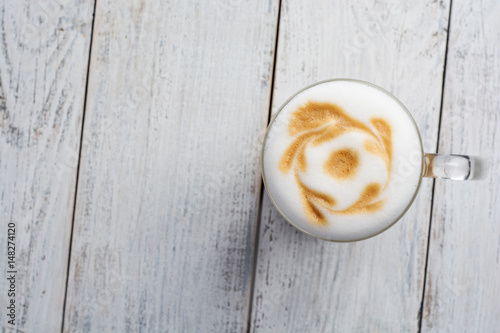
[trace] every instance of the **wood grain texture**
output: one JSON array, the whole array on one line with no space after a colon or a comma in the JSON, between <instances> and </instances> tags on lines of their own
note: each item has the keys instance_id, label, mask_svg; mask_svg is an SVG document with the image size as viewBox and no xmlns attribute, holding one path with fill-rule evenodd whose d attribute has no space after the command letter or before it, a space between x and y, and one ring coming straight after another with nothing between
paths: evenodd
<instances>
[{"instance_id":1,"label":"wood grain texture","mask_svg":"<svg viewBox=\"0 0 500 333\"><path fill-rule=\"evenodd\" d=\"M97 5L79 181L65 323L64 331L135 332L140 331L202 332L244 331L247 326L250 298L251 266L261 180L258 166L260 147L268 114L272 65L277 19L277 1L133 1L123 2L99 1Z\"/></svg>"},{"instance_id":2,"label":"wood grain texture","mask_svg":"<svg viewBox=\"0 0 500 333\"><path fill-rule=\"evenodd\" d=\"M489 163L489 175L485 180L476 182L436 181L428 269L425 293L422 332L496 332L500 324L500 224L500 190L498 176L500 165L500 156L498 152L500 145L500 46L498 42L500 38L500 4L496 1L461 1L453 1L450 26L449 46L439 152L470 154L484 157Z\"/></svg>"},{"instance_id":3,"label":"wood grain texture","mask_svg":"<svg viewBox=\"0 0 500 333\"><path fill-rule=\"evenodd\" d=\"M432 181L424 180L417 199L404 218L385 233L365 241L345 244L330 243L314 239L297 231L280 217L266 196L263 204L251 322L253 332L386 332L418 332L419 313L422 296L431 202ZM352 77L376 83L397 95L414 116L424 139L424 149L431 153L436 147L449 6L446 1L392 2L378 2L369 7L362 1L318 1L313 4L296 0L283 0L282 5L273 107L275 111L290 95L310 83L336 77Z\"/></svg>"},{"instance_id":4,"label":"wood grain texture","mask_svg":"<svg viewBox=\"0 0 500 333\"><path fill-rule=\"evenodd\" d=\"M0 331L16 329L22 332L55 332L61 329L75 186L89 50L93 10L93 1L82 2L78 5L63 1L5 1L0 4L0 217L2 226L0 242L2 279L0 279L1 301ZM16 325L8 324L6 315L8 282L6 278L7 262L7 223L16 223L15 255L16 267Z\"/></svg>"}]
</instances>

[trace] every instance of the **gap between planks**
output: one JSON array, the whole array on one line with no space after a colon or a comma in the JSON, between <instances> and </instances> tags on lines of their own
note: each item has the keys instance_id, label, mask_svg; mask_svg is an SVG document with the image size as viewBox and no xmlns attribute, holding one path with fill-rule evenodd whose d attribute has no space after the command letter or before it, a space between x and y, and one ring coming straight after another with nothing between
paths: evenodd
<instances>
[{"instance_id":1,"label":"gap between planks","mask_svg":"<svg viewBox=\"0 0 500 333\"><path fill-rule=\"evenodd\" d=\"M85 87L82 118L80 130L80 142L78 156L76 175L73 203L73 208L70 232L70 239L69 244L67 266L63 305L61 324L61 333L65 332L64 331L66 305L68 289L71 258L73 239L75 217L80 170L80 166L82 150L84 124L87 104L87 99L91 60L95 20L97 0L94 0L91 29L90 32L90 39L88 55L87 71Z\"/></svg>"},{"instance_id":2,"label":"gap between planks","mask_svg":"<svg viewBox=\"0 0 500 333\"><path fill-rule=\"evenodd\" d=\"M250 333L251 329L252 313L256 274L258 255L260 232L263 199L265 190L262 178L260 180L260 195L258 203L254 242L254 246L253 257L251 265L251 278L250 285L249 302L247 318L247 328L246 332ZM275 33L275 38L273 59L270 89L270 95L268 113L266 128L269 125L271 118L273 106L273 98L276 68L278 48L281 11L282 0L278 0L277 21Z\"/></svg>"},{"instance_id":3,"label":"gap between planks","mask_svg":"<svg viewBox=\"0 0 500 333\"><path fill-rule=\"evenodd\" d=\"M421 333L423 318L425 302L425 296L429 255L433 217L434 202L435 192L435 187L436 181L434 178L433 181L431 196L430 215L429 219L428 234L426 254L425 260L424 273L422 292L420 309L418 315L418 332ZM447 62L449 42L450 31L452 10L452 4L453 0L450 0L450 4L449 9L447 30L444 59L442 79L441 95L440 106L440 111L439 115L437 136L436 143L436 147L435 151L438 153L440 134L442 122L443 106L445 89L446 75Z\"/></svg>"}]
</instances>

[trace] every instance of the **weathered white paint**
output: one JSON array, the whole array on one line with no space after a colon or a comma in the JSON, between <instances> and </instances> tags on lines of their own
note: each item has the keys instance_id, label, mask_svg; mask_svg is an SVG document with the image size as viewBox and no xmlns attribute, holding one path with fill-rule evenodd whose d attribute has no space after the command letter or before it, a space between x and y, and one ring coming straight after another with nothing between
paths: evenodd
<instances>
[{"instance_id":1,"label":"weathered white paint","mask_svg":"<svg viewBox=\"0 0 500 333\"><path fill-rule=\"evenodd\" d=\"M439 151L443 153L461 153L482 156L489 162L489 175L484 181L468 182L436 181L428 269L426 284L422 332L496 332L500 324L500 215L500 192L498 177L500 162L499 148L500 144L500 44L500 4L496 1L484 1L480 2L470 1L453 1L450 28L450 35Z\"/></svg>"},{"instance_id":2,"label":"weathered white paint","mask_svg":"<svg viewBox=\"0 0 500 333\"><path fill-rule=\"evenodd\" d=\"M244 331L247 325L260 178L257 159L267 116L278 2L177 1L163 4L137 0L127 4L99 1L93 50L65 324L65 331ZM0 247L6 249L6 223L17 223L17 329L24 331L59 331L61 323L93 6L91 0L77 6L58 0L42 2L14 2L0 5L0 217L4 229L0 234ZM499 6L491 1L479 4L470 1L453 2L440 148L440 152L469 153L487 157L491 171L486 181L473 183L437 181L421 331L494 331L499 323L500 232L496 210L500 203L495 171L499 166L498 145L499 73ZM325 243L299 233L281 219L265 196L263 206L251 326L254 332L299 331L417 331L430 215L431 180L424 180L420 195L404 219L382 235L360 243L344 244ZM398 96L416 117L427 151L435 150L449 6L448 1L405 4L378 2L366 8L366 3L283 1L273 110L295 91L312 82L333 77L354 77L377 83ZM7 279L0 279L0 308L6 308ZM1 332L10 329L5 315L0 316Z\"/></svg>"},{"instance_id":3,"label":"weathered white paint","mask_svg":"<svg viewBox=\"0 0 500 333\"><path fill-rule=\"evenodd\" d=\"M2 272L0 283L0 331L17 329L21 332L58 332L61 327L75 186L89 50L93 8L93 0L78 4L56 1L5 1L0 4L0 217L1 224L0 239L0 268ZM16 286L15 295L16 313L15 326L8 324L7 309L9 283L7 279L7 227L9 223L16 223L15 254Z\"/></svg>"},{"instance_id":4,"label":"weathered white paint","mask_svg":"<svg viewBox=\"0 0 500 333\"><path fill-rule=\"evenodd\" d=\"M278 1L137 1L121 2L101 1L97 3L75 222L64 331L116 331L229 332L244 331L247 326L250 299L251 267L261 181L258 163L263 131L267 123Z\"/></svg>"},{"instance_id":5,"label":"weathered white paint","mask_svg":"<svg viewBox=\"0 0 500 333\"><path fill-rule=\"evenodd\" d=\"M371 332L386 331L395 332L418 331L419 313L421 303L431 201L432 181L424 180L419 196L405 217L395 226L377 237L361 242L346 244L329 243L317 240L296 231L280 217L266 196L263 204L251 325L254 332ZM282 5L273 107L274 111L293 93L308 84L325 79L339 77L350 77L362 79L378 84L397 95L414 116L423 136L425 149L432 152L436 147L449 2L420 1L416 2L377 2L368 8L365 1L319 1L312 3L296 0L283 0Z\"/></svg>"}]
</instances>

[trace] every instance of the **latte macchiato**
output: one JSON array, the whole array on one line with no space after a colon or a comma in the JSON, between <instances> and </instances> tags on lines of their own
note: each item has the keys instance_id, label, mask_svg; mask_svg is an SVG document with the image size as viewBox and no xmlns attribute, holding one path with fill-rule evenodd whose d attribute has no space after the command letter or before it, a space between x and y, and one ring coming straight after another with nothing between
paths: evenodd
<instances>
[{"instance_id":1,"label":"latte macchiato","mask_svg":"<svg viewBox=\"0 0 500 333\"><path fill-rule=\"evenodd\" d=\"M332 80L308 87L290 99L280 110L268 129L264 145L262 166L266 188L271 199L282 215L292 224L303 231L323 239L339 241L360 240L377 234L394 224L407 210L414 198L421 181L423 156L421 139L414 121L403 105L391 95L378 87L357 80Z\"/></svg>"}]
</instances>

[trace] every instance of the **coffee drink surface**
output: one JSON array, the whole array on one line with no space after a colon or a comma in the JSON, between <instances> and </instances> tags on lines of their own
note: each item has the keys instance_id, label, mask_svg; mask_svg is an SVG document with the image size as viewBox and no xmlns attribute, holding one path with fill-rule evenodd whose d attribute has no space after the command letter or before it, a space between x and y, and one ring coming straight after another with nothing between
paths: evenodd
<instances>
[{"instance_id":1,"label":"coffee drink surface","mask_svg":"<svg viewBox=\"0 0 500 333\"><path fill-rule=\"evenodd\" d=\"M422 145L415 123L402 104L385 91L366 83L352 80L334 80L314 85L299 93L286 103L273 121L268 131L263 152L263 170L267 191L282 215L296 227L319 238L340 241L349 241L363 239L382 232L398 220L409 207L418 189L422 175Z\"/></svg>"}]
</instances>

